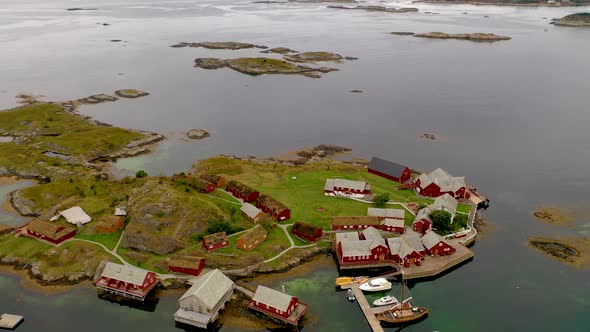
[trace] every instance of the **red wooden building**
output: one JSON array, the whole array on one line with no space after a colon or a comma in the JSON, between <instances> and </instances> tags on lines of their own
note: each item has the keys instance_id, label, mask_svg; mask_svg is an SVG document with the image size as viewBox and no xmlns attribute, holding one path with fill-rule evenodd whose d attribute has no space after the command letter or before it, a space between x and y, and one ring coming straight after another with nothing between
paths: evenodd
<instances>
[{"instance_id":1,"label":"red wooden building","mask_svg":"<svg viewBox=\"0 0 590 332\"><path fill-rule=\"evenodd\" d=\"M187 256L176 256L172 257L168 263L168 268L170 272L173 272L186 274L196 276L200 275L205 265L205 258L201 257Z\"/></svg>"},{"instance_id":2,"label":"red wooden building","mask_svg":"<svg viewBox=\"0 0 590 332\"><path fill-rule=\"evenodd\" d=\"M226 181L224 177L218 175L212 174L201 174L200 177L202 179L213 184L218 188L223 188L225 185Z\"/></svg>"},{"instance_id":3,"label":"red wooden building","mask_svg":"<svg viewBox=\"0 0 590 332\"><path fill-rule=\"evenodd\" d=\"M429 215L431 211L430 208L426 207L424 208L419 210L414 220L412 225L412 229L416 232L422 235L426 233L432 226L432 221Z\"/></svg>"},{"instance_id":4,"label":"red wooden building","mask_svg":"<svg viewBox=\"0 0 590 332\"><path fill-rule=\"evenodd\" d=\"M388 238L387 243L390 251L390 255L391 259L397 263L402 265L408 267L412 264L417 265L421 265L423 255L404 237L398 237L394 238Z\"/></svg>"},{"instance_id":5,"label":"red wooden building","mask_svg":"<svg viewBox=\"0 0 590 332\"><path fill-rule=\"evenodd\" d=\"M456 251L456 249L446 242L437 234L432 230L427 232L422 238L422 242L424 246L428 252L428 254L435 256L439 256L450 255Z\"/></svg>"},{"instance_id":6,"label":"red wooden building","mask_svg":"<svg viewBox=\"0 0 590 332\"><path fill-rule=\"evenodd\" d=\"M371 226L379 228L381 223L378 217L374 216L339 216L332 218L332 230L361 230Z\"/></svg>"},{"instance_id":7,"label":"red wooden building","mask_svg":"<svg viewBox=\"0 0 590 332\"><path fill-rule=\"evenodd\" d=\"M453 177L441 169L439 168L430 173L423 173L415 180L416 189L420 195L428 197L437 197L446 193L450 195L454 198L469 198L466 190L466 186L464 177Z\"/></svg>"},{"instance_id":8,"label":"red wooden building","mask_svg":"<svg viewBox=\"0 0 590 332\"><path fill-rule=\"evenodd\" d=\"M385 261L389 258L389 251L385 241L381 236L378 230L372 226L359 233L357 232L335 233L335 250L340 266L352 265L373 264Z\"/></svg>"},{"instance_id":9,"label":"red wooden building","mask_svg":"<svg viewBox=\"0 0 590 332\"><path fill-rule=\"evenodd\" d=\"M216 233L205 236L202 239L203 245L206 250L209 251L220 248L225 247L227 247L229 244L228 238L225 232L218 232L220 233Z\"/></svg>"},{"instance_id":10,"label":"red wooden building","mask_svg":"<svg viewBox=\"0 0 590 332\"><path fill-rule=\"evenodd\" d=\"M188 180L188 186L198 191L206 194L211 192L215 190L216 186L212 183L207 181L200 178L193 177L189 177Z\"/></svg>"},{"instance_id":11,"label":"red wooden building","mask_svg":"<svg viewBox=\"0 0 590 332\"><path fill-rule=\"evenodd\" d=\"M264 212L273 216L278 222L290 219L290 210L286 206L267 195L262 194L258 197L256 201L256 207L260 209Z\"/></svg>"},{"instance_id":12,"label":"red wooden building","mask_svg":"<svg viewBox=\"0 0 590 332\"><path fill-rule=\"evenodd\" d=\"M232 181L227 182L226 191L230 192L233 196L243 200L244 202L249 203L256 201L259 196L259 192L235 180L230 180Z\"/></svg>"},{"instance_id":13,"label":"red wooden building","mask_svg":"<svg viewBox=\"0 0 590 332\"><path fill-rule=\"evenodd\" d=\"M150 291L155 287L158 282L157 276L155 272L140 269L133 267L107 262L96 284L97 288L126 297L143 301Z\"/></svg>"},{"instance_id":14,"label":"red wooden building","mask_svg":"<svg viewBox=\"0 0 590 332\"><path fill-rule=\"evenodd\" d=\"M73 238L76 234L76 229L62 226L52 223L38 220L34 220L22 227L17 230L20 234L34 239L38 239L51 244L56 245L61 243L68 239Z\"/></svg>"},{"instance_id":15,"label":"red wooden building","mask_svg":"<svg viewBox=\"0 0 590 332\"><path fill-rule=\"evenodd\" d=\"M295 222L291 230L291 233L300 238L314 243L318 241L322 237L323 233L323 228L305 223L301 222Z\"/></svg>"},{"instance_id":16,"label":"red wooden building","mask_svg":"<svg viewBox=\"0 0 590 332\"><path fill-rule=\"evenodd\" d=\"M238 238L236 242L236 246L240 249L248 251L254 249L263 242L264 242L268 235L268 232L259 224L258 224L246 232Z\"/></svg>"},{"instance_id":17,"label":"red wooden building","mask_svg":"<svg viewBox=\"0 0 590 332\"><path fill-rule=\"evenodd\" d=\"M387 219L382 220L381 223L381 230L383 231L390 232L394 232L400 234L404 234L405 232L405 220L385 218Z\"/></svg>"},{"instance_id":18,"label":"red wooden building","mask_svg":"<svg viewBox=\"0 0 590 332\"><path fill-rule=\"evenodd\" d=\"M368 166L368 172L391 180L396 182L403 183L411 178L411 170L406 166L402 165L379 158L373 157L370 162Z\"/></svg>"},{"instance_id":19,"label":"red wooden building","mask_svg":"<svg viewBox=\"0 0 590 332\"><path fill-rule=\"evenodd\" d=\"M357 181L342 179L327 179L324 188L324 192L326 195L339 196L345 196L362 197L371 193L371 186L365 182L361 181Z\"/></svg>"},{"instance_id":20,"label":"red wooden building","mask_svg":"<svg viewBox=\"0 0 590 332\"><path fill-rule=\"evenodd\" d=\"M248 304L249 308L257 311L279 320L296 326L299 320L308 309L308 305L304 303L300 302L298 298L275 290L264 286L259 285L252 299Z\"/></svg>"}]
</instances>

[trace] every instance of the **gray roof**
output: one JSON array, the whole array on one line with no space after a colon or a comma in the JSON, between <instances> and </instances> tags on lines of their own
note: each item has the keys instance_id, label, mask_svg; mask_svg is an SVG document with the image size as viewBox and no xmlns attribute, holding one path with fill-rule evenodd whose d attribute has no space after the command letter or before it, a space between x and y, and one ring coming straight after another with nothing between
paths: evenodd
<instances>
[{"instance_id":1,"label":"gray roof","mask_svg":"<svg viewBox=\"0 0 590 332\"><path fill-rule=\"evenodd\" d=\"M146 276L149 271L141 269L135 267L122 265L110 262L107 262L105 266L101 275L102 276L126 282L135 285L143 285Z\"/></svg>"},{"instance_id":2,"label":"gray roof","mask_svg":"<svg viewBox=\"0 0 590 332\"><path fill-rule=\"evenodd\" d=\"M440 236L433 231L429 231L423 236L421 240L425 248L429 250L431 249L437 244L442 241L444 242Z\"/></svg>"},{"instance_id":3,"label":"gray roof","mask_svg":"<svg viewBox=\"0 0 590 332\"><path fill-rule=\"evenodd\" d=\"M243 204L240 210L245 213L248 217L252 218L256 218L262 211L253 205L248 203L244 203L246 204Z\"/></svg>"},{"instance_id":4,"label":"gray roof","mask_svg":"<svg viewBox=\"0 0 590 332\"><path fill-rule=\"evenodd\" d=\"M431 212L433 210L446 210L452 214L452 216L454 216L456 212L458 201L450 195L449 194L446 194L439 196L435 199L434 203L430 205Z\"/></svg>"},{"instance_id":5,"label":"gray roof","mask_svg":"<svg viewBox=\"0 0 590 332\"><path fill-rule=\"evenodd\" d=\"M358 232L354 231L356 232L345 232L335 233L336 243L344 241L358 241L359 239L359 237Z\"/></svg>"},{"instance_id":6,"label":"gray roof","mask_svg":"<svg viewBox=\"0 0 590 332\"><path fill-rule=\"evenodd\" d=\"M424 173L417 178L420 180L420 187L423 188L427 187L429 184L434 183L438 185L441 189L441 191L450 191L455 192L461 188L461 187L465 187L465 181L464 177L452 177L445 171L438 167L437 169L428 174Z\"/></svg>"},{"instance_id":7,"label":"gray roof","mask_svg":"<svg viewBox=\"0 0 590 332\"><path fill-rule=\"evenodd\" d=\"M335 186L336 187L358 190L363 190L368 189L368 186L366 182L361 181L357 181L342 179L327 179L325 185L324 190L333 190Z\"/></svg>"},{"instance_id":8,"label":"gray roof","mask_svg":"<svg viewBox=\"0 0 590 332\"><path fill-rule=\"evenodd\" d=\"M404 237L397 237L395 238L388 238L387 240L391 255L392 254L396 254L401 258L403 258L410 254L414 251L416 251L407 241Z\"/></svg>"},{"instance_id":9,"label":"gray roof","mask_svg":"<svg viewBox=\"0 0 590 332\"><path fill-rule=\"evenodd\" d=\"M181 301L189 297L197 297L210 308L214 308L224 297L234 284L232 280L230 279L217 269L215 269L204 274L192 282L192 287L178 300Z\"/></svg>"},{"instance_id":10,"label":"gray roof","mask_svg":"<svg viewBox=\"0 0 590 332\"><path fill-rule=\"evenodd\" d=\"M384 174L392 176L398 178L400 178L404 171L406 166L395 163L390 161L375 157L373 157L369 163L368 168Z\"/></svg>"},{"instance_id":11,"label":"gray roof","mask_svg":"<svg viewBox=\"0 0 590 332\"><path fill-rule=\"evenodd\" d=\"M424 251L425 248L422 242L418 233L416 233L412 234L404 235L403 237L412 248L419 252Z\"/></svg>"},{"instance_id":12,"label":"gray roof","mask_svg":"<svg viewBox=\"0 0 590 332\"><path fill-rule=\"evenodd\" d=\"M366 240L383 240L383 238L379 230L374 227L370 226L362 231L363 234Z\"/></svg>"},{"instance_id":13,"label":"gray roof","mask_svg":"<svg viewBox=\"0 0 590 332\"><path fill-rule=\"evenodd\" d=\"M431 222L432 224L432 221L429 215L430 215L431 211L430 207L426 207L424 208L419 210L414 219L414 222L419 221L417 220L425 219Z\"/></svg>"},{"instance_id":14,"label":"gray roof","mask_svg":"<svg viewBox=\"0 0 590 332\"><path fill-rule=\"evenodd\" d=\"M358 240L352 240L348 241L342 241L341 244L342 248L343 256L365 256L372 255L370 247L372 241Z\"/></svg>"},{"instance_id":15,"label":"gray roof","mask_svg":"<svg viewBox=\"0 0 590 332\"><path fill-rule=\"evenodd\" d=\"M383 208L377 208L369 207L368 210L367 215L370 216L374 216L386 218L391 218L404 219L405 217L405 211L401 209Z\"/></svg>"},{"instance_id":16,"label":"gray roof","mask_svg":"<svg viewBox=\"0 0 590 332\"><path fill-rule=\"evenodd\" d=\"M392 227L397 227L404 228L405 226L405 221L402 219L395 219L387 218L382 221L382 225L384 225Z\"/></svg>"},{"instance_id":17,"label":"gray roof","mask_svg":"<svg viewBox=\"0 0 590 332\"><path fill-rule=\"evenodd\" d=\"M257 288L252 300L258 302L263 303L267 305L275 308L282 311L287 311L288 307L293 297L289 295L273 289L263 286L259 285Z\"/></svg>"}]
</instances>

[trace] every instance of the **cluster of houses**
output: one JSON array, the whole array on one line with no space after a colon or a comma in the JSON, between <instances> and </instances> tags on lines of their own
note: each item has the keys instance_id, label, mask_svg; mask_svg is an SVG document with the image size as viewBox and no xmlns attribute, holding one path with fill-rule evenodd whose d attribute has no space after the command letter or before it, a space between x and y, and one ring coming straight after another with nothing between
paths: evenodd
<instances>
[{"instance_id":1,"label":"cluster of houses","mask_svg":"<svg viewBox=\"0 0 590 332\"><path fill-rule=\"evenodd\" d=\"M230 193L235 197L244 201L241 211L247 218L256 223L262 217L263 213L270 215L279 222L290 219L291 215L290 209L280 202L267 195L262 194L250 187L235 180L232 180L226 183L226 191Z\"/></svg>"}]
</instances>

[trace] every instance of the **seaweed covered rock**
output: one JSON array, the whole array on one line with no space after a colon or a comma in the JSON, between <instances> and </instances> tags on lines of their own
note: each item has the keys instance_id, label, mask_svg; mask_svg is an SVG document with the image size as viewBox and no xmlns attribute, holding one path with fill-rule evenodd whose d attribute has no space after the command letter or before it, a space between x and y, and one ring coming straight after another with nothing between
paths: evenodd
<instances>
[{"instance_id":1,"label":"seaweed covered rock","mask_svg":"<svg viewBox=\"0 0 590 332\"><path fill-rule=\"evenodd\" d=\"M582 27L590 27L590 12L583 13L579 13L568 15L558 19L554 19L551 23L558 26Z\"/></svg>"},{"instance_id":2,"label":"seaweed covered rock","mask_svg":"<svg viewBox=\"0 0 590 332\"><path fill-rule=\"evenodd\" d=\"M187 137L191 139L203 139L209 137L210 137L210 133L202 129L191 129L191 130L187 132Z\"/></svg>"},{"instance_id":3,"label":"seaweed covered rock","mask_svg":"<svg viewBox=\"0 0 590 332\"><path fill-rule=\"evenodd\" d=\"M282 55L290 53L297 53L297 51L284 47L277 47L275 48L268 49L260 52L263 53L267 54L271 53L282 54Z\"/></svg>"},{"instance_id":4,"label":"seaweed covered rock","mask_svg":"<svg viewBox=\"0 0 590 332\"><path fill-rule=\"evenodd\" d=\"M201 42L195 43L181 42L170 46L176 48L189 47L198 48L217 49L232 50L236 50L254 48L265 49L269 47L260 45L250 44L252 43L233 42Z\"/></svg>"},{"instance_id":5,"label":"seaweed covered rock","mask_svg":"<svg viewBox=\"0 0 590 332\"><path fill-rule=\"evenodd\" d=\"M394 8L382 6L374 5L361 5L353 7L349 7L340 5L333 5L331 6L327 6L327 8L337 9L352 10L361 10L373 12L401 13L414 12L418 12L420 9L412 7L400 8Z\"/></svg>"},{"instance_id":6,"label":"seaweed covered rock","mask_svg":"<svg viewBox=\"0 0 590 332\"><path fill-rule=\"evenodd\" d=\"M121 89L123 90L119 90L115 91L115 93L118 97L125 98L131 98L131 99L143 97L149 95L149 93L147 92L134 89Z\"/></svg>"},{"instance_id":7,"label":"seaweed covered rock","mask_svg":"<svg viewBox=\"0 0 590 332\"><path fill-rule=\"evenodd\" d=\"M266 74L293 74L302 75L310 77L321 77L321 73L326 73L338 70L334 68L324 67L315 68L294 64L293 63L277 59L258 57L260 58L241 58L225 60L210 58L201 58L195 59L195 67L207 69L216 69L226 67L245 74L256 76Z\"/></svg>"},{"instance_id":8,"label":"seaweed covered rock","mask_svg":"<svg viewBox=\"0 0 590 332\"><path fill-rule=\"evenodd\" d=\"M343 58L341 55L329 52L302 52L304 53L299 53L291 55L285 55L283 58L288 61L304 63L317 62L340 62Z\"/></svg>"},{"instance_id":9,"label":"seaweed covered rock","mask_svg":"<svg viewBox=\"0 0 590 332\"><path fill-rule=\"evenodd\" d=\"M198 58L194 60L194 67L206 69L217 69L222 68L226 66L226 62L223 60L216 58Z\"/></svg>"},{"instance_id":10,"label":"seaweed covered rock","mask_svg":"<svg viewBox=\"0 0 590 332\"><path fill-rule=\"evenodd\" d=\"M427 33L415 34L414 37L422 38L443 39L456 39L473 41L480 42L492 42L497 41L510 40L511 37L493 34L494 33L474 33L454 34L450 34L442 32L429 32Z\"/></svg>"}]
</instances>

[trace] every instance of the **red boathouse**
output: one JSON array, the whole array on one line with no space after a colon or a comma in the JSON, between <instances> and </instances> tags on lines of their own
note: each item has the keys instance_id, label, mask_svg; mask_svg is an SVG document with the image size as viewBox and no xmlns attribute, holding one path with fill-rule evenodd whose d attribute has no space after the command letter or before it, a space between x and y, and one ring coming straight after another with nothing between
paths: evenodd
<instances>
[{"instance_id":1,"label":"red boathouse","mask_svg":"<svg viewBox=\"0 0 590 332\"><path fill-rule=\"evenodd\" d=\"M158 282L157 276L155 272L148 271L133 267L107 262L101 274L100 278L96 283L96 287L99 289L114 293L121 296L143 301L150 291L155 287Z\"/></svg>"},{"instance_id":2,"label":"red boathouse","mask_svg":"<svg viewBox=\"0 0 590 332\"><path fill-rule=\"evenodd\" d=\"M430 230L422 237L422 242L424 246L430 255L437 256L441 256L450 255L456 251L456 249L446 242L437 234L434 231Z\"/></svg>"},{"instance_id":3,"label":"red boathouse","mask_svg":"<svg viewBox=\"0 0 590 332\"><path fill-rule=\"evenodd\" d=\"M273 216L278 222L290 219L290 210L286 206L267 195L260 195L257 199L256 203L256 207L260 209L264 212Z\"/></svg>"},{"instance_id":4,"label":"red boathouse","mask_svg":"<svg viewBox=\"0 0 590 332\"><path fill-rule=\"evenodd\" d=\"M168 263L168 268L170 272L184 273L185 274L196 276L200 275L205 265L205 258L201 257L187 256L174 256Z\"/></svg>"},{"instance_id":5,"label":"red boathouse","mask_svg":"<svg viewBox=\"0 0 590 332\"><path fill-rule=\"evenodd\" d=\"M41 240L50 244L57 245L75 236L76 234L76 229L68 227L57 225L53 223L37 220L33 220L28 224L19 229L20 234L26 236L30 238Z\"/></svg>"},{"instance_id":6,"label":"red boathouse","mask_svg":"<svg viewBox=\"0 0 590 332\"><path fill-rule=\"evenodd\" d=\"M233 196L243 200L246 203L250 203L256 201L259 196L259 192L235 180L232 180L227 183L226 187L226 191L230 192Z\"/></svg>"},{"instance_id":7,"label":"red boathouse","mask_svg":"<svg viewBox=\"0 0 590 332\"><path fill-rule=\"evenodd\" d=\"M295 222L291 230L292 234L300 238L314 243L318 241L322 237L323 233L323 229L320 227L301 222Z\"/></svg>"},{"instance_id":8,"label":"red boathouse","mask_svg":"<svg viewBox=\"0 0 590 332\"><path fill-rule=\"evenodd\" d=\"M252 299L248 304L248 308L252 309L289 324L296 325L299 320L308 309L308 305L304 303L300 302L298 298L289 295L264 286L259 285Z\"/></svg>"},{"instance_id":9,"label":"red boathouse","mask_svg":"<svg viewBox=\"0 0 590 332\"><path fill-rule=\"evenodd\" d=\"M403 183L411 178L411 170L406 166L402 165L379 158L373 157L370 162L368 166L368 172L388 179L399 183Z\"/></svg>"}]
</instances>

